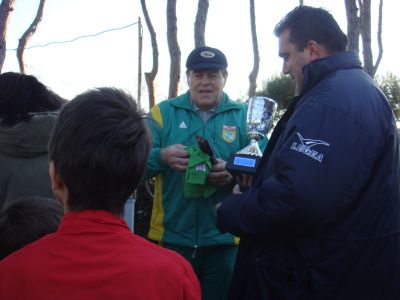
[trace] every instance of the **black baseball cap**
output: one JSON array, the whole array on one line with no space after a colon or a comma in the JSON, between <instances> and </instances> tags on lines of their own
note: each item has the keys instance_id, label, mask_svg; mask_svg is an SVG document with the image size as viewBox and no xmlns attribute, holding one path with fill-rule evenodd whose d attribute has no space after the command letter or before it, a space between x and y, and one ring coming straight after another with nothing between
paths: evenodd
<instances>
[{"instance_id":1,"label":"black baseball cap","mask_svg":"<svg viewBox=\"0 0 400 300\"><path fill-rule=\"evenodd\" d=\"M191 70L196 71L207 69L216 69L221 70L226 69L228 65L226 57L223 52L215 48L204 46L194 49L189 55L187 59L186 66L187 70Z\"/></svg>"}]
</instances>

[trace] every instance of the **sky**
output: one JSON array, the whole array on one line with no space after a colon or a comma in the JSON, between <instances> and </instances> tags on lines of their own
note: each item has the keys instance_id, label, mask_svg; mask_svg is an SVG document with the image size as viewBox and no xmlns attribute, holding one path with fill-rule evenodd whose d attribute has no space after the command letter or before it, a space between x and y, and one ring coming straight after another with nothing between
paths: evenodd
<instances>
[{"instance_id":1,"label":"sky","mask_svg":"<svg viewBox=\"0 0 400 300\"><path fill-rule=\"evenodd\" d=\"M149 72L152 67L152 53L150 37L142 12L139 0L47 0L42 20L36 32L30 40L24 55L28 73L35 76L50 88L65 98L70 99L87 89L103 86L114 86L123 89L138 98L138 21L140 17L143 28L143 51L142 72ZM253 58L248 0L210 0L205 37L207 45L218 48L226 54L228 61L228 77L225 90L233 99L246 98L249 82L248 77L253 67ZM258 78L258 87L262 87L262 82L274 75L280 74L282 62L278 55L277 39L273 34L273 27L284 15L298 4L299 0L255 0L257 34L261 60ZM156 102L166 99L168 92L170 61L167 42L166 9L167 0L147 0L147 7L156 32L159 51L159 70L155 80L156 90ZM39 0L17 0L8 25L6 58L2 71L19 71L16 50L19 39L33 21L39 4ZM384 75L389 71L400 76L400 61L397 57L398 48L396 42L398 23L396 0L384 0L383 11L383 43L384 51L378 74ZM178 39L182 58L181 66L182 70L180 92L188 90L184 73L186 58L194 46L194 24L198 0L182 0L177 2ZM325 8L333 14L344 32L347 32L344 0L304 0L304 4ZM372 0L372 37L376 37L378 0ZM148 110L147 88L142 74L141 97L142 108ZM77 39L73 42L59 43L117 28L128 26L124 29L109 31L95 36ZM373 42L375 60L377 54L377 44Z\"/></svg>"}]
</instances>

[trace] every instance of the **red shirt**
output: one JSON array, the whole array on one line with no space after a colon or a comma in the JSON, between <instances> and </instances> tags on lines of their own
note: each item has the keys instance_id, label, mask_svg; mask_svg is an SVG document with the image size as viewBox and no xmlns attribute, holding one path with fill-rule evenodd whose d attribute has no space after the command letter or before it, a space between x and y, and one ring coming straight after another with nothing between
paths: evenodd
<instances>
[{"instance_id":1,"label":"red shirt","mask_svg":"<svg viewBox=\"0 0 400 300\"><path fill-rule=\"evenodd\" d=\"M70 212L65 215L57 232L46 236L10 255L0 262L0 300L35 299L67 300L77 299L92 300L111 299L143 299L147 300L156 299L170 300L189 299L201 299L200 285L189 263L177 253L164 249L145 240L131 233L123 219L105 211L86 211L82 212Z\"/></svg>"}]
</instances>

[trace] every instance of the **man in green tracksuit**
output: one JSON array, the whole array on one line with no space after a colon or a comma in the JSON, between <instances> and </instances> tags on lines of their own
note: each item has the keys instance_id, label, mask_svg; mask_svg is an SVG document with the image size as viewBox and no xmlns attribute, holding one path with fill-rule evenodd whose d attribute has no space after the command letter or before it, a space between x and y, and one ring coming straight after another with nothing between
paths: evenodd
<instances>
[{"instance_id":1,"label":"man in green tracksuit","mask_svg":"<svg viewBox=\"0 0 400 300\"><path fill-rule=\"evenodd\" d=\"M200 47L193 50L188 57L186 65L189 91L175 98L164 101L152 108L150 114L152 119L148 123L152 133L153 145L147 165L146 178L155 178L155 189L149 237L163 246L181 253L192 265L201 283L203 299L226 299L237 250L238 239L229 234L221 234L216 226L215 205L223 200L231 192L234 181L232 175L224 168L229 155L245 147L248 143L246 132L246 105L233 101L223 91L227 76L227 61L225 55L218 49L207 47ZM217 161L211 165L209 157L205 158L196 148L196 135L206 139L210 144Z\"/></svg>"}]
</instances>

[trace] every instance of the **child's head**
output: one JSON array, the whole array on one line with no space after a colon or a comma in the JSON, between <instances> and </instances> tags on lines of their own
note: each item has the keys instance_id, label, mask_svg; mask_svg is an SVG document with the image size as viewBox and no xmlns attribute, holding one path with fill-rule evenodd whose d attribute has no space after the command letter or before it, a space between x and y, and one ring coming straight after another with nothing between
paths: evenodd
<instances>
[{"instance_id":1,"label":"child's head","mask_svg":"<svg viewBox=\"0 0 400 300\"><path fill-rule=\"evenodd\" d=\"M33 242L47 234L56 231L63 215L63 208L59 201L50 198L38 197L23 197L15 200L7 207L0 211L0 260L28 244Z\"/></svg>"},{"instance_id":2,"label":"child's head","mask_svg":"<svg viewBox=\"0 0 400 300\"><path fill-rule=\"evenodd\" d=\"M63 107L58 118L49 143L49 159L57 177L68 189L67 208L71 211L78 211L87 209L100 210L107 210L119 215L123 213L124 203L137 187L140 182L144 172L150 148L150 137L144 120L143 113L137 106L132 97L119 89L111 88L98 88L86 92L77 96Z\"/></svg>"}]
</instances>

